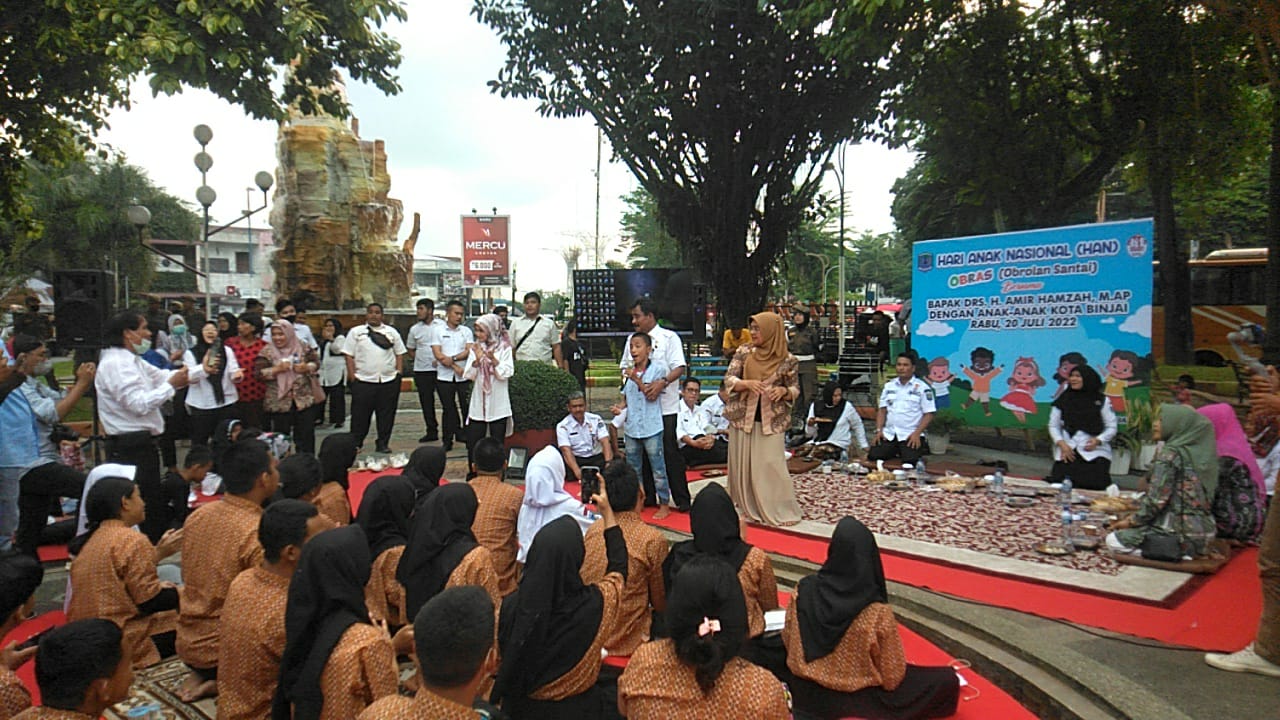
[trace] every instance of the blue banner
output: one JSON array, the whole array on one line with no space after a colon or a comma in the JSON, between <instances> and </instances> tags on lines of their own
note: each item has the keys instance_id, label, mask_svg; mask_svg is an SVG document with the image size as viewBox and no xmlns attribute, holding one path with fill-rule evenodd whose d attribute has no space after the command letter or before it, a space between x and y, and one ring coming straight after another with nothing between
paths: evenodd
<instances>
[{"instance_id":1,"label":"blue banner","mask_svg":"<svg viewBox=\"0 0 1280 720\"><path fill-rule=\"evenodd\" d=\"M1066 377L1074 365L1089 364L1101 374L1111 407L1123 418L1129 398L1147 395L1150 373L1153 256L1153 221L1144 219L921 242L915 243L912 291L912 345L925 363L940 407L962 415L969 424L1002 427L1045 427L1053 399L1066 388Z\"/></svg>"}]
</instances>

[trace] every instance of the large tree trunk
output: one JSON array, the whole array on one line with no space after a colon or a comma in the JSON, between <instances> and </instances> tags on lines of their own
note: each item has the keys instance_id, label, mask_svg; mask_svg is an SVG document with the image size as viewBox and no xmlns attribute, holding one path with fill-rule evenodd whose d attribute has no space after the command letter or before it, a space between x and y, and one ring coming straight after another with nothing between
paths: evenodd
<instances>
[{"instance_id":1,"label":"large tree trunk","mask_svg":"<svg viewBox=\"0 0 1280 720\"><path fill-rule=\"evenodd\" d=\"M1268 215L1267 236L1268 260L1265 272L1265 296L1267 319L1267 334L1263 349L1264 362L1271 364L1280 363L1280 87L1272 86L1272 93L1269 174L1268 185Z\"/></svg>"},{"instance_id":2,"label":"large tree trunk","mask_svg":"<svg viewBox=\"0 0 1280 720\"><path fill-rule=\"evenodd\" d=\"M1154 121L1149 121L1147 151L1148 180L1154 207L1154 229L1157 257L1160 263L1160 280L1164 311L1164 355L1166 364L1184 365L1193 363L1193 340L1189 269L1178 240L1173 195L1173 171L1161 137L1161 131Z\"/></svg>"}]
</instances>

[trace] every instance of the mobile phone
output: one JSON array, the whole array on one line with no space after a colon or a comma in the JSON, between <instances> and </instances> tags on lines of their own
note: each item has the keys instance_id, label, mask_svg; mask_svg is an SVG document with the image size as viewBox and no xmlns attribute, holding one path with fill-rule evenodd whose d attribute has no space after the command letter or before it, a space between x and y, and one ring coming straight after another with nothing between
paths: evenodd
<instances>
[{"instance_id":1,"label":"mobile phone","mask_svg":"<svg viewBox=\"0 0 1280 720\"><path fill-rule=\"evenodd\" d=\"M37 646L41 638L55 628L49 627L37 633L26 640L18 644L15 649L21 651Z\"/></svg>"},{"instance_id":2,"label":"mobile phone","mask_svg":"<svg viewBox=\"0 0 1280 720\"><path fill-rule=\"evenodd\" d=\"M580 468L581 472L581 498L582 502L587 503L591 502L592 496L600 493L600 487L599 468L595 466L584 466Z\"/></svg>"},{"instance_id":3,"label":"mobile phone","mask_svg":"<svg viewBox=\"0 0 1280 720\"><path fill-rule=\"evenodd\" d=\"M528 450L523 447L511 447L509 453L505 477L509 479L523 479L525 476L525 468Z\"/></svg>"}]
</instances>

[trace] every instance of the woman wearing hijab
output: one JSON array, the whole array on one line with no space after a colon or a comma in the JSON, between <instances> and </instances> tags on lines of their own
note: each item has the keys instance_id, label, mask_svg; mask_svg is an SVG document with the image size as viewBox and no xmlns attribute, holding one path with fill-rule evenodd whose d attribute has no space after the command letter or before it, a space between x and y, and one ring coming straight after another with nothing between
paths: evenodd
<instances>
[{"instance_id":1,"label":"woman wearing hijab","mask_svg":"<svg viewBox=\"0 0 1280 720\"><path fill-rule=\"evenodd\" d=\"M801 415L815 398L818 386L817 355L819 348L819 340L816 332L810 322L810 314L808 308L798 305L793 307L792 314L793 327L788 331L788 351L796 357L800 394L795 401L793 424L801 422Z\"/></svg>"},{"instance_id":2,"label":"woman wearing hijab","mask_svg":"<svg viewBox=\"0 0 1280 720\"><path fill-rule=\"evenodd\" d=\"M190 422L190 435L192 446L208 445L219 423L232 412L232 408L238 399L236 383L243 374L233 354L224 347L215 323L207 322L202 327L196 345L184 354L184 363L189 369L189 384L187 390L186 404Z\"/></svg>"},{"instance_id":3,"label":"woman wearing hijab","mask_svg":"<svg viewBox=\"0 0 1280 720\"><path fill-rule=\"evenodd\" d=\"M788 605L783 637L787 668L794 678L787 677L798 710L821 718L864 717L905 719L943 717L955 714L959 685L954 671L950 667L926 668L907 666L894 612L888 603L887 589L878 547L873 534L858 520L846 516L837 524L823 568L799 582Z\"/></svg>"},{"instance_id":4,"label":"woman wearing hijab","mask_svg":"<svg viewBox=\"0 0 1280 720\"><path fill-rule=\"evenodd\" d=\"M348 470L354 463L358 452L355 438L349 433L335 433L328 436L322 441L318 456L322 473L320 490L314 502L321 513L340 527L351 523L351 507L347 491L349 487Z\"/></svg>"},{"instance_id":5,"label":"woman wearing hijab","mask_svg":"<svg viewBox=\"0 0 1280 720\"><path fill-rule=\"evenodd\" d=\"M364 531L369 545L370 557L374 558L370 579L365 589L366 605L372 618L385 620L390 626L401 627L410 623L414 615L405 613L404 588L396 578L396 571L408 540L414 506L414 489L412 484L401 476L389 476L376 478L365 491L355 521Z\"/></svg>"},{"instance_id":6,"label":"woman wearing hijab","mask_svg":"<svg viewBox=\"0 0 1280 720\"><path fill-rule=\"evenodd\" d=\"M217 314L217 323L219 338L224 342L236 337L238 333L238 321L236 315L230 312L224 311Z\"/></svg>"},{"instance_id":7,"label":"woman wearing hijab","mask_svg":"<svg viewBox=\"0 0 1280 720\"><path fill-rule=\"evenodd\" d=\"M407 617L413 618L425 603L447 587L474 585L482 587L490 596L497 608L501 600L496 573L490 551L476 542L472 528L478 506L475 490L465 483L452 483L441 487L430 494L414 516L408 543L396 570L396 577L405 589Z\"/></svg>"},{"instance_id":8,"label":"woman wearing hijab","mask_svg":"<svg viewBox=\"0 0 1280 720\"><path fill-rule=\"evenodd\" d=\"M502 320L496 314L485 314L475 321L475 342L471 344L463 375L464 379L473 382L466 425L469 464L471 460L472 449L477 441L486 436L501 441L505 438L512 412L509 395L508 382L514 371L512 344Z\"/></svg>"},{"instance_id":9,"label":"woman wearing hijab","mask_svg":"<svg viewBox=\"0 0 1280 720\"><path fill-rule=\"evenodd\" d=\"M1218 537L1246 543L1255 542L1262 533L1266 493L1264 477L1232 406L1224 403L1201 406L1197 411L1212 423L1216 440L1216 452L1219 458L1219 475L1218 488L1212 499Z\"/></svg>"},{"instance_id":10,"label":"woman wearing hijab","mask_svg":"<svg viewBox=\"0 0 1280 720\"><path fill-rule=\"evenodd\" d=\"M370 623L363 592L370 575L370 556L365 534L357 525L322 532L306 543L289 587L286 611L286 644L280 665L279 682L272 708L273 720L351 719L379 698L395 694L398 689L397 651L385 630ZM406 635L402 633L395 639L402 644Z\"/></svg>"},{"instance_id":11,"label":"woman wearing hijab","mask_svg":"<svg viewBox=\"0 0 1280 720\"><path fill-rule=\"evenodd\" d=\"M591 720L610 716L615 697L597 690L604 642L613 632L620 612L628 566L626 543L608 502L605 488L595 498L603 516L607 563L604 578L586 586L579 577L585 553L581 530L570 518L560 517L541 529L532 543L519 588L502 602L498 634L502 661L491 696L510 717L526 720Z\"/></svg>"},{"instance_id":12,"label":"woman wearing hijab","mask_svg":"<svg viewBox=\"0 0 1280 720\"><path fill-rule=\"evenodd\" d=\"M293 323L278 318L272 325L270 331L272 342L266 346L255 365L256 370L267 385L263 406L273 431L292 435L297 451L303 453L315 453L315 418L318 411L317 398L323 398L323 390L319 388L318 376L319 360L315 350L306 346L298 339Z\"/></svg>"},{"instance_id":13,"label":"woman wearing hijab","mask_svg":"<svg viewBox=\"0 0 1280 720\"><path fill-rule=\"evenodd\" d=\"M555 446L548 446L536 454L526 465L524 498L517 520L517 531L519 542L517 561L523 564L534 538L542 527L562 516L569 516L577 523L582 534L597 518L582 502L564 490L566 472L563 456Z\"/></svg>"},{"instance_id":14,"label":"woman wearing hijab","mask_svg":"<svg viewBox=\"0 0 1280 720\"><path fill-rule=\"evenodd\" d=\"M1068 477L1072 480L1073 486L1081 489L1102 490L1112 484L1109 472L1112 455L1110 443L1117 435L1117 418L1102 392L1103 383L1097 372L1087 365L1075 366L1068 374L1066 390L1053 401L1047 429L1054 444L1054 464L1048 481L1059 482Z\"/></svg>"},{"instance_id":15,"label":"woman wearing hijab","mask_svg":"<svg viewBox=\"0 0 1280 720\"><path fill-rule=\"evenodd\" d=\"M1162 404L1153 427L1153 439L1165 440L1152 465L1147 489L1135 514L1111 524L1112 531L1106 538L1107 547L1118 554L1138 552L1147 536L1155 533L1176 536L1184 556L1206 555L1215 536L1215 521L1211 511L1211 503L1218 486L1218 458L1212 422L1186 405Z\"/></svg>"},{"instance_id":16,"label":"woman wearing hijab","mask_svg":"<svg viewBox=\"0 0 1280 720\"><path fill-rule=\"evenodd\" d=\"M447 460L446 453L442 447L436 446L421 445L410 455L407 463L402 472L402 476L412 484L415 496L415 506L420 507L425 501L430 493L438 487L443 476Z\"/></svg>"},{"instance_id":17,"label":"woman wearing hijab","mask_svg":"<svg viewBox=\"0 0 1280 720\"><path fill-rule=\"evenodd\" d=\"M753 344L738 348L722 383L730 395L723 414L730 422L728 477L729 494L748 520L774 526L793 525L802 518L784 456L784 434L790 425L792 405L799 394L796 357L788 352L786 338L781 317L771 311L753 315L749 328Z\"/></svg>"},{"instance_id":18,"label":"woman wearing hijab","mask_svg":"<svg viewBox=\"0 0 1280 720\"><path fill-rule=\"evenodd\" d=\"M719 484L711 483L699 492L693 502L690 514L690 522L693 538L673 545L664 563L663 572L665 586L670 594L675 579L684 565L697 556L708 555L719 557L728 562L737 572L739 583L744 593L748 625L748 638L755 638L763 633L765 627L764 612L778 607L776 578L772 566L764 552L744 542L741 538L741 526L739 517L729 496Z\"/></svg>"},{"instance_id":19,"label":"woman wearing hijab","mask_svg":"<svg viewBox=\"0 0 1280 720\"><path fill-rule=\"evenodd\" d=\"M811 439L796 451L797 455L819 460L840 459L848 453L855 439L861 455L869 446L862 421L852 403L845 400L839 383L833 380L824 385L820 398L814 400L809 410L805 425L805 435ZM853 453L849 453L848 457L853 457Z\"/></svg>"},{"instance_id":20,"label":"woman wearing hijab","mask_svg":"<svg viewBox=\"0 0 1280 720\"><path fill-rule=\"evenodd\" d=\"M734 568L722 558L706 555L692 558L678 574L667 603L666 617L671 638L651 641L637 648L618 682L618 709L630 720L701 720L705 718L750 718L762 720L785 720L791 717L786 687L770 672L740 657L747 634L747 612Z\"/></svg>"}]
</instances>

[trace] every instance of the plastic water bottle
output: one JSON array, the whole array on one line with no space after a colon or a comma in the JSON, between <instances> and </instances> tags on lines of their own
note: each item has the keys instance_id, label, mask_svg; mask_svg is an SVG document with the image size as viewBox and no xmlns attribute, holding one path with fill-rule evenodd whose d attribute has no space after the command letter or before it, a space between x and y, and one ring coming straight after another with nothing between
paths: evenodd
<instances>
[{"instance_id":1,"label":"plastic water bottle","mask_svg":"<svg viewBox=\"0 0 1280 720\"><path fill-rule=\"evenodd\" d=\"M1059 501L1063 511L1069 514L1071 510L1073 491L1073 486L1069 477L1065 477L1060 486L1059 493Z\"/></svg>"},{"instance_id":2,"label":"plastic water bottle","mask_svg":"<svg viewBox=\"0 0 1280 720\"><path fill-rule=\"evenodd\" d=\"M929 481L924 458L920 458L916 464L916 471L921 482L926 483Z\"/></svg>"},{"instance_id":3,"label":"plastic water bottle","mask_svg":"<svg viewBox=\"0 0 1280 720\"><path fill-rule=\"evenodd\" d=\"M992 489L997 499L1003 501L1005 493L1004 482L1004 475L1002 469L998 468L995 471L992 485Z\"/></svg>"},{"instance_id":4,"label":"plastic water bottle","mask_svg":"<svg viewBox=\"0 0 1280 720\"><path fill-rule=\"evenodd\" d=\"M908 482L913 486L919 486L920 483L916 468L913 464L903 463L902 468L906 473Z\"/></svg>"},{"instance_id":5,"label":"plastic water bottle","mask_svg":"<svg viewBox=\"0 0 1280 720\"><path fill-rule=\"evenodd\" d=\"M1072 535L1072 529L1073 515L1069 507L1064 507L1061 513L1062 533L1062 541L1065 548L1073 548Z\"/></svg>"}]
</instances>

